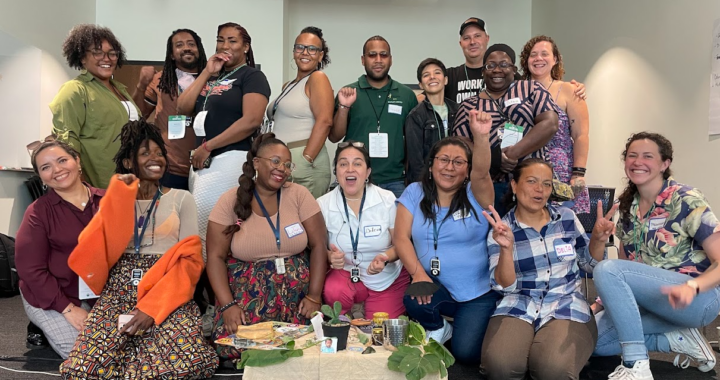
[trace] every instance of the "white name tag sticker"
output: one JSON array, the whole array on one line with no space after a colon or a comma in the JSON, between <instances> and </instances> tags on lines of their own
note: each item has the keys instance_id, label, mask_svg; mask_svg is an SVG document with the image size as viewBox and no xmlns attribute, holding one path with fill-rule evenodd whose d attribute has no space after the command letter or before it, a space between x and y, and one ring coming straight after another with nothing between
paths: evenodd
<instances>
[{"instance_id":1,"label":"white name tag sticker","mask_svg":"<svg viewBox=\"0 0 720 380\"><path fill-rule=\"evenodd\" d=\"M288 237L288 238L292 238L303 233L304 231L300 223L296 223L285 227L285 229L286 233Z\"/></svg>"},{"instance_id":2,"label":"white name tag sticker","mask_svg":"<svg viewBox=\"0 0 720 380\"><path fill-rule=\"evenodd\" d=\"M388 107L388 111L389 113L398 114L398 115L402 114L402 105L393 104L389 104Z\"/></svg>"},{"instance_id":3,"label":"white name tag sticker","mask_svg":"<svg viewBox=\"0 0 720 380\"><path fill-rule=\"evenodd\" d=\"M128 101L123 101L121 102L125 105L124 106L128 112L128 117L129 121L135 121L139 120L139 115L135 106L132 102Z\"/></svg>"},{"instance_id":4,"label":"white name tag sticker","mask_svg":"<svg viewBox=\"0 0 720 380\"><path fill-rule=\"evenodd\" d=\"M570 257L574 255L574 249L571 244L567 243L563 244L560 244L555 246L555 251L558 257L561 258Z\"/></svg>"},{"instance_id":5,"label":"white name tag sticker","mask_svg":"<svg viewBox=\"0 0 720 380\"><path fill-rule=\"evenodd\" d=\"M522 139L524 130L526 128L507 122L506 122L504 126L504 130L501 145L501 149L507 148L516 144Z\"/></svg>"},{"instance_id":6,"label":"white name tag sticker","mask_svg":"<svg viewBox=\"0 0 720 380\"><path fill-rule=\"evenodd\" d=\"M459 210L453 213L453 220L455 221L467 218L471 216L471 212L468 210Z\"/></svg>"},{"instance_id":7,"label":"white name tag sticker","mask_svg":"<svg viewBox=\"0 0 720 380\"><path fill-rule=\"evenodd\" d=\"M665 225L666 221L666 218L662 217L660 218L651 218L649 221L649 230L657 230L661 228Z\"/></svg>"},{"instance_id":8,"label":"white name tag sticker","mask_svg":"<svg viewBox=\"0 0 720 380\"><path fill-rule=\"evenodd\" d=\"M79 277L78 286L78 297L80 300L93 299L99 298L99 295L96 295L89 287L84 281L81 277Z\"/></svg>"},{"instance_id":9,"label":"white name tag sticker","mask_svg":"<svg viewBox=\"0 0 720 380\"><path fill-rule=\"evenodd\" d=\"M373 225L369 226L364 226L364 236L367 237L375 237L380 236L380 235L382 231L382 227L379 225Z\"/></svg>"},{"instance_id":10,"label":"white name tag sticker","mask_svg":"<svg viewBox=\"0 0 720 380\"><path fill-rule=\"evenodd\" d=\"M202 137L206 136L205 127L204 128L205 121L208 111L201 111L195 116L193 124L193 128L196 136Z\"/></svg>"},{"instance_id":11,"label":"white name tag sticker","mask_svg":"<svg viewBox=\"0 0 720 380\"><path fill-rule=\"evenodd\" d=\"M185 132L187 124L187 117L183 115L172 115L168 117L168 139L171 140L177 139L181 139L185 137Z\"/></svg>"},{"instance_id":12,"label":"white name tag sticker","mask_svg":"<svg viewBox=\"0 0 720 380\"><path fill-rule=\"evenodd\" d=\"M369 133L369 153L370 157L375 158L388 158L388 152L389 148L388 139L388 133Z\"/></svg>"},{"instance_id":13,"label":"white name tag sticker","mask_svg":"<svg viewBox=\"0 0 720 380\"><path fill-rule=\"evenodd\" d=\"M517 98L508 99L510 100L505 101L505 105L508 106L519 104L521 104L521 102L520 98L516 97Z\"/></svg>"}]
</instances>

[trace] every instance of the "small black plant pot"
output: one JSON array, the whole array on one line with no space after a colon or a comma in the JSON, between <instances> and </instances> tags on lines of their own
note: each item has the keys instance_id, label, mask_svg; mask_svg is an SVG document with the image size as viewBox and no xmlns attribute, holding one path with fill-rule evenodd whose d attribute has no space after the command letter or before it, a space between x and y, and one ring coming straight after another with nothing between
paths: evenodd
<instances>
[{"instance_id":1,"label":"small black plant pot","mask_svg":"<svg viewBox=\"0 0 720 380\"><path fill-rule=\"evenodd\" d=\"M333 337L337 338L337 351L340 351L346 349L350 325L349 323L344 323L340 325L333 326L327 325L323 322L322 327L323 333L325 337Z\"/></svg>"}]
</instances>

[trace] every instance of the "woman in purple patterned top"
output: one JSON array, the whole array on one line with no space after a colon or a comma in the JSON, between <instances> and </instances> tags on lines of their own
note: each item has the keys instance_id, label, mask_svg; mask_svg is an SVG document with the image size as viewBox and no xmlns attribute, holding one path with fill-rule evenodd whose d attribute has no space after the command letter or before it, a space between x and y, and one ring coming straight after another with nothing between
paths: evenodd
<instances>
[{"instance_id":1,"label":"woman in purple patterned top","mask_svg":"<svg viewBox=\"0 0 720 380\"><path fill-rule=\"evenodd\" d=\"M589 146L589 120L587 106L584 100L574 93L575 86L570 83L562 81L564 71L562 58L557 47L552 38L540 35L533 38L526 43L521 54L521 63L524 79L530 79L540 82L550 93L553 100L558 106L557 110L559 121L558 131L546 147L546 158L552 165L559 180L571 185L576 196L572 209L577 213L590 213L589 197L584 178Z\"/></svg>"}]
</instances>

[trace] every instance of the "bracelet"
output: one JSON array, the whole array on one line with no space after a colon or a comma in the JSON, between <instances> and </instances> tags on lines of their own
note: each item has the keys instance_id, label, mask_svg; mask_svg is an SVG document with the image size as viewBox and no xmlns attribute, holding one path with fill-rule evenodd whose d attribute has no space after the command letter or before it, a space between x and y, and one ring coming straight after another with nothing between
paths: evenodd
<instances>
[{"instance_id":1,"label":"bracelet","mask_svg":"<svg viewBox=\"0 0 720 380\"><path fill-rule=\"evenodd\" d=\"M584 177L586 173L584 172L579 172L573 171L572 174L572 176L575 176Z\"/></svg>"},{"instance_id":2,"label":"bracelet","mask_svg":"<svg viewBox=\"0 0 720 380\"><path fill-rule=\"evenodd\" d=\"M572 167L572 172L586 173L587 169L582 167Z\"/></svg>"},{"instance_id":3,"label":"bracelet","mask_svg":"<svg viewBox=\"0 0 720 380\"><path fill-rule=\"evenodd\" d=\"M71 312L74 307L74 304L71 303L68 309L62 312L61 314L63 314L63 315L68 313Z\"/></svg>"},{"instance_id":4,"label":"bracelet","mask_svg":"<svg viewBox=\"0 0 720 380\"><path fill-rule=\"evenodd\" d=\"M303 158L307 160L311 165L312 168L315 168L314 160L308 155L307 154L303 154Z\"/></svg>"},{"instance_id":5,"label":"bracelet","mask_svg":"<svg viewBox=\"0 0 720 380\"><path fill-rule=\"evenodd\" d=\"M318 305L322 305L320 304L322 303L314 299L307 295L306 294L304 298Z\"/></svg>"},{"instance_id":6,"label":"bracelet","mask_svg":"<svg viewBox=\"0 0 720 380\"><path fill-rule=\"evenodd\" d=\"M350 109L353 107L349 106L348 106L338 103L338 104L340 108Z\"/></svg>"},{"instance_id":7,"label":"bracelet","mask_svg":"<svg viewBox=\"0 0 720 380\"><path fill-rule=\"evenodd\" d=\"M227 310L231 307L235 305L240 306L234 301L231 302L223 306L219 309L220 313L222 313Z\"/></svg>"},{"instance_id":8,"label":"bracelet","mask_svg":"<svg viewBox=\"0 0 720 380\"><path fill-rule=\"evenodd\" d=\"M207 142L204 138L201 145L207 152L211 152L213 151L206 147Z\"/></svg>"}]
</instances>

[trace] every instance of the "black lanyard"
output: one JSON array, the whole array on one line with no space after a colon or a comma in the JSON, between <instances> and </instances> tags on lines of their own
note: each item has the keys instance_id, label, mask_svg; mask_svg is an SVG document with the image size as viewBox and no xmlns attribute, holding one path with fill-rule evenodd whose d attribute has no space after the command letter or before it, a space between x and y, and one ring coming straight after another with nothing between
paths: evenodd
<instances>
[{"instance_id":1,"label":"black lanyard","mask_svg":"<svg viewBox=\"0 0 720 380\"><path fill-rule=\"evenodd\" d=\"M142 229L140 234L138 236L138 230L139 226L137 221L138 219L137 213L137 209L134 208L135 218L136 221L134 231L134 243L135 253L139 255L140 246L150 220L150 216L161 194L161 187L159 187L155 195L152 200L147 212L147 216L144 221Z\"/></svg>"},{"instance_id":2,"label":"black lanyard","mask_svg":"<svg viewBox=\"0 0 720 380\"><path fill-rule=\"evenodd\" d=\"M287 86L281 93L275 101L272 110L272 116L271 114L272 119L274 119L275 113L278 107L281 100L290 93L295 86L307 77L311 75L316 70L313 70L308 74L298 80L291 83L291 85Z\"/></svg>"},{"instance_id":3,"label":"black lanyard","mask_svg":"<svg viewBox=\"0 0 720 380\"><path fill-rule=\"evenodd\" d=\"M279 251L281 246L280 237L280 229L279 231L280 223L280 190L278 190L277 195L277 201L278 209L276 217L276 224L274 225L256 190L257 189L253 189L254 196L260 207L262 212L271 228L275 236L277 247Z\"/></svg>"},{"instance_id":4,"label":"black lanyard","mask_svg":"<svg viewBox=\"0 0 720 380\"><path fill-rule=\"evenodd\" d=\"M358 216L358 224L355 236L353 236L352 229L350 225L350 218L346 198L341 188L340 190L343 201L346 216L348 221L348 225L350 236L353 252L353 259L356 260L359 241L359 232L361 219L363 208L367 193L366 189L364 189L359 211Z\"/></svg>"},{"instance_id":5,"label":"black lanyard","mask_svg":"<svg viewBox=\"0 0 720 380\"><path fill-rule=\"evenodd\" d=\"M443 225L447 219L447 218L448 217L444 218L440 225L440 227L437 227L436 221L434 217L433 220L433 239L434 243L435 257L437 257L438 240L439 236L439 232Z\"/></svg>"},{"instance_id":6,"label":"black lanyard","mask_svg":"<svg viewBox=\"0 0 720 380\"><path fill-rule=\"evenodd\" d=\"M376 110L373 102L367 89L363 89L370 102L371 107L376 117L377 123L377 133L380 133L380 119L385 108L387 104L390 93L390 88L388 88L383 105L381 108L380 114L378 114Z\"/></svg>"}]
</instances>

